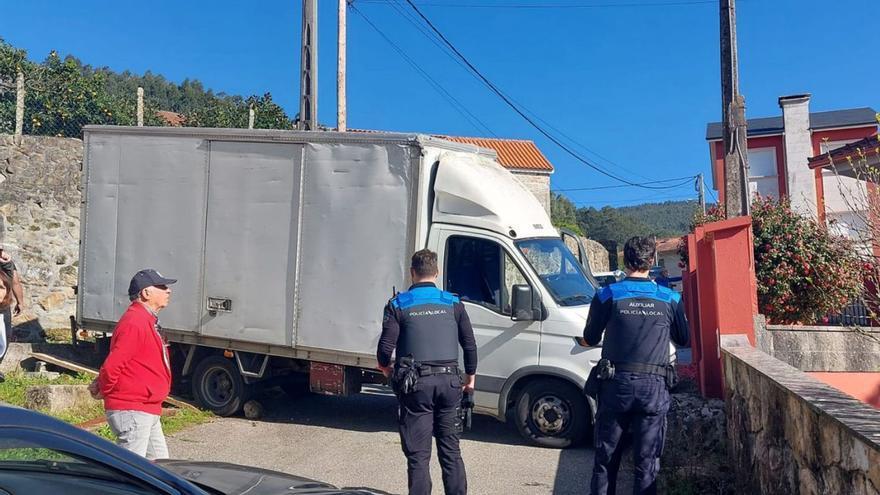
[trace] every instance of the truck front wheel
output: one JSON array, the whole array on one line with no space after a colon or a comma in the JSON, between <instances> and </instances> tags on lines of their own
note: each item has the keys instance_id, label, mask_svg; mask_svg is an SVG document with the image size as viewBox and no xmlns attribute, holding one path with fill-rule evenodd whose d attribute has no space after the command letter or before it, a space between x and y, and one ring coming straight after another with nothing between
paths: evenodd
<instances>
[{"instance_id":1,"label":"truck front wheel","mask_svg":"<svg viewBox=\"0 0 880 495\"><path fill-rule=\"evenodd\" d=\"M539 446L551 448L565 448L575 445L584 439L589 431L592 423L586 399L575 386L561 380L547 379L539 379L526 384L520 392L514 405L513 419L521 435L530 442Z\"/></svg>"},{"instance_id":2,"label":"truck front wheel","mask_svg":"<svg viewBox=\"0 0 880 495\"><path fill-rule=\"evenodd\" d=\"M220 416L229 416L237 413L249 397L249 388L240 374L233 360L217 355L207 357L200 362L193 373L192 384L193 395L201 406Z\"/></svg>"}]
</instances>

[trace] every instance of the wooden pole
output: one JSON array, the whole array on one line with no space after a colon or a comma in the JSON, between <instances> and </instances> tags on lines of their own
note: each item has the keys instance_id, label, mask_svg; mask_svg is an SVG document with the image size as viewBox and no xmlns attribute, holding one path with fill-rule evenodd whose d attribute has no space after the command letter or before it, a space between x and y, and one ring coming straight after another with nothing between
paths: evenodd
<instances>
[{"instance_id":1,"label":"wooden pole","mask_svg":"<svg viewBox=\"0 0 880 495\"><path fill-rule=\"evenodd\" d=\"M18 69L16 80L16 102L15 125L13 140L14 144L20 145L22 141L25 103L25 96L24 75L22 71Z\"/></svg>"},{"instance_id":2,"label":"wooden pole","mask_svg":"<svg viewBox=\"0 0 880 495\"><path fill-rule=\"evenodd\" d=\"M347 129L346 74L346 18L347 0L339 0L338 5L338 49L337 72L337 128L339 132L345 132Z\"/></svg>"},{"instance_id":3,"label":"wooden pole","mask_svg":"<svg viewBox=\"0 0 880 495\"><path fill-rule=\"evenodd\" d=\"M144 89L141 87L137 87L137 126L141 127L144 126Z\"/></svg>"},{"instance_id":4,"label":"wooden pole","mask_svg":"<svg viewBox=\"0 0 880 495\"><path fill-rule=\"evenodd\" d=\"M722 105L722 134L724 146L724 200L727 217L732 217L749 214L749 207L747 144L747 130L744 99L739 92L738 71L738 58L736 36L735 0L720 0L720 28Z\"/></svg>"}]
</instances>

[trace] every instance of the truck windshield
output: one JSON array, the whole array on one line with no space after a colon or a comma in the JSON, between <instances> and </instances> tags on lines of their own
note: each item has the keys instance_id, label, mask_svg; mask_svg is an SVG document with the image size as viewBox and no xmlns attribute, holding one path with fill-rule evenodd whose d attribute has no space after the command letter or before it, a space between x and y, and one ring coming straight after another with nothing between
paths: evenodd
<instances>
[{"instance_id":1,"label":"truck windshield","mask_svg":"<svg viewBox=\"0 0 880 495\"><path fill-rule=\"evenodd\" d=\"M565 306L571 306L589 304L595 293L595 287L589 280L582 267L560 238L543 238L523 240L515 243L517 247L537 273L541 280L558 304Z\"/></svg>"}]
</instances>

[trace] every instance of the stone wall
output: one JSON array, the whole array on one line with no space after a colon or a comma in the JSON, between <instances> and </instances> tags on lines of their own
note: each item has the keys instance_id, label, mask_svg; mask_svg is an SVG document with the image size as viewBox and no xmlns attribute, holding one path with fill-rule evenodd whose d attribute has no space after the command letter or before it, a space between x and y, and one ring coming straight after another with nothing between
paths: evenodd
<instances>
[{"instance_id":1,"label":"stone wall","mask_svg":"<svg viewBox=\"0 0 880 495\"><path fill-rule=\"evenodd\" d=\"M24 136L22 145L15 146L10 135L0 135L0 242L13 257L23 282L25 297L25 311L13 321L22 330L37 328L60 328L69 326L68 316L75 314L75 300L74 287L77 283L80 200L81 187L80 176L83 149L81 139Z\"/></svg>"},{"instance_id":2,"label":"stone wall","mask_svg":"<svg viewBox=\"0 0 880 495\"><path fill-rule=\"evenodd\" d=\"M512 171L513 175L533 194L534 194L546 211L549 216L551 212L550 181L550 175L545 173L533 173L516 171Z\"/></svg>"},{"instance_id":3,"label":"stone wall","mask_svg":"<svg viewBox=\"0 0 880 495\"><path fill-rule=\"evenodd\" d=\"M590 267L593 273L602 272L606 272L610 270L609 265L609 254L603 245L593 240L580 237L588 258Z\"/></svg>"},{"instance_id":4,"label":"stone wall","mask_svg":"<svg viewBox=\"0 0 880 495\"><path fill-rule=\"evenodd\" d=\"M772 356L804 371L837 372L873 372L880 371L880 329L874 328L855 329L837 326L796 326L766 325L760 319L755 323L756 339L760 348Z\"/></svg>"},{"instance_id":5,"label":"stone wall","mask_svg":"<svg viewBox=\"0 0 880 495\"><path fill-rule=\"evenodd\" d=\"M751 481L750 493L779 494L880 494L880 411L865 404L752 347L724 347L722 351L726 396L727 426L730 451L738 479Z\"/></svg>"}]
</instances>

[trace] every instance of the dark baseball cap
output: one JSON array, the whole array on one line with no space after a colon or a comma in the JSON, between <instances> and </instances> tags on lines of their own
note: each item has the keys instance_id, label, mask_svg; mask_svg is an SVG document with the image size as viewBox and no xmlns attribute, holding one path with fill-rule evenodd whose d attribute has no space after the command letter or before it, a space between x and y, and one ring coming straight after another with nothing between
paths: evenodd
<instances>
[{"instance_id":1,"label":"dark baseball cap","mask_svg":"<svg viewBox=\"0 0 880 495\"><path fill-rule=\"evenodd\" d=\"M128 294L133 301L143 289L152 286L176 284L177 280L164 277L159 272L154 269L143 269L135 274L131 280L129 287Z\"/></svg>"}]
</instances>

